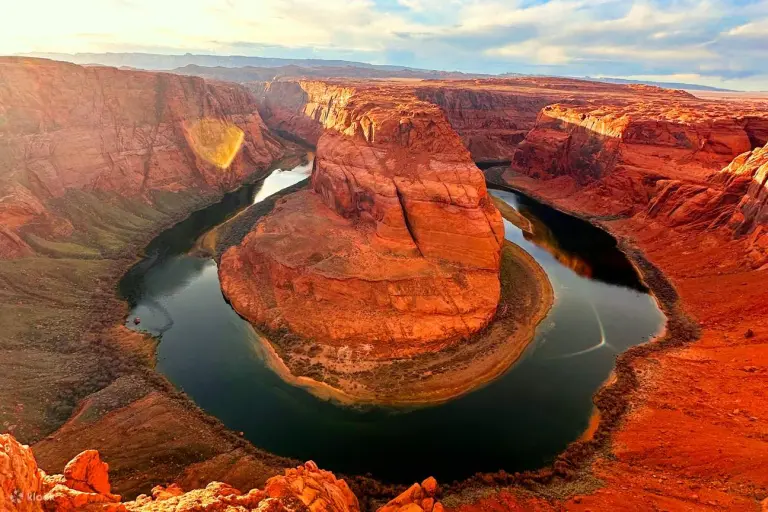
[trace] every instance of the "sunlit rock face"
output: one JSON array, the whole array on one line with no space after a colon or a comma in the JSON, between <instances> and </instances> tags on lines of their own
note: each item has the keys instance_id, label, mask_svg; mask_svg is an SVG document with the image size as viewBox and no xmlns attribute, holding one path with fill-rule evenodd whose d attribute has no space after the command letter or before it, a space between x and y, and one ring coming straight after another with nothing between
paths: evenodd
<instances>
[{"instance_id":1,"label":"sunlit rock face","mask_svg":"<svg viewBox=\"0 0 768 512\"><path fill-rule=\"evenodd\" d=\"M768 265L768 145L738 155L731 163L718 172L712 174L704 184L691 183L680 180L664 180L657 183L658 191L648 208L648 216L669 226L707 230L726 229L733 237L745 237L748 251L745 259L756 269Z\"/></svg>"},{"instance_id":2,"label":"sunlit rock face","mask_svg":"<svg viewBox=\"0 0 768 512\"><path fill-rule=\"evenodd\" d=\"M590 209L608 215L632 215L645 211L659 194L669 195L668 181L679 181L691 186L705 186L711 176L727 166L741 154L766 143L763 119L754 105L748 104L704 101L689 95L661 94L652 89L633 90L631 95L609 96L593 100L588 105L555 104L544 107L538 117L536 124L515 152L510 169L515 173L542 180L558 180L550 185L564 191L570 189L579 190L582 203Z\"/></svg>"},{"instance_id":3,"label":"sunlit rock face","mask_svg":"<svg viewBox=\"0 0 768 512\"><path fill-rule=\"evenodd\" d=\"M409 90L396 87L339 86L324 82L281 82L266 88L269 125L292 129L302 138L312 138L316 132L311 123L321 126L312 178L312 190L282 200L268 217L262 220L238 247L231 248L222 258L220 269L222 289L237 310L255 324L274 329L286 328L310 339L330 344L378 344L388 347L382 355L405 354L452 343L485 327L493 316L499 299L500 246L503 239L503 224L486 191L484 179L439 108L416 98Z\"/></svg>"},{"instance_id":4,"label":"sunlit rock face","mask_svg":"<svg viewBox=\"0 0 768 512\"><path fill-rule=\"evenodd\" d=\"M235 125L224 120L212 118L198 119L184 123L184 131L188 144L198 157L222 170L229 168L239 151L245 138L245 132Z\"/></svg>"},{"instance_id":5,"label":"sunlit rock face","mask_svg":"<svg viewBox=\"0 0 768 512\"><path fill-rule=\"evenodd\" d=\"M508 177L524 175L548 183L547 192L574 197L574 208L611 216L631 217L639 214L651 222L674 228L701 230L724 230L732 237L748 237L749 252L747 260L758 269L768 262L768 242L766 204L766 144L768 140L768 115L753 103L705 101L694 97L657 95L654 91L639 90L634 96L606 97L586 105L553 104L542 108L535 125L515 152Z\"/></svg>"},{"instance_id":6,"label":"sunlit rock face","mask_svg":"<svg viewBox=\"0 0 768 512\"><path fill-rule=\"evenodd\" d=\"M96 196L99 203L126 198L153 205L161 194L191 193L200 197L211 196L239 185L257 170L265 168L284 151L282 147L269 133L258 113L255 99L247 90L235 84L209 83L199 78L160 73L121 70L105 67L83 67L66 63L37 59L0 57L0 228L0 258L20 257L36 252L29 244L30 234L39 240L66 241L78 228L77 221L50 206L52 202L65 202L70 195L83 193Z\"/></svg>"}]
</instances>

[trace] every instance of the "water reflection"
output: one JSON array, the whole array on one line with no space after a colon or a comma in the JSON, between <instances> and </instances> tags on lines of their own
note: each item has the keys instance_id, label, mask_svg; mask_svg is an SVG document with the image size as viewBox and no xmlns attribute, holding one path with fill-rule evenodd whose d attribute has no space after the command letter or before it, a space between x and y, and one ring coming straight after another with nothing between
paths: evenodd
<instances>
[{"instance_id":1,"label":"water reflection","mask_svg":"<svg viewBox=\"0 0 768 512\"><path fill-rule=\"evenodd\" d=\"M264 181L259 191L254 195L253 203L257 203L263 200L279 191L297 183L309 177L313 166L314 154L310 152L307 156L307 162L291 169L278 169L270 174Z\"/></svg>"},{"instance_id":2,"label":"water reflection","mask_svg":"<svg viewBox=\"0 0 768 512\"><path fill-rule=\"evenodd\" d=\"M562 248L554 234L547 226L526 209L522 207L521 212L530 222L531 230L523 232L525 239L544 249L551 254L561 263L580 275L588 278L592 277L592 268L585 260L578 255L567 251Z\"/></svg>"},{"instance_id":3,"label":"water reflection","mask_svg":"<svg viewBox=\"0 0 768 512\"><path fill-rule=\"evenodd\" d=\"M561 264L583 277L647 292L648 288L638 280L636 271L624 255L618 250L615 239L604 231L574 217L561 212L520 194L504 190L492 189L491 193L509 204L529 221L532 230L522 232L524 239L547 251Z\"/></svg>"}]
</instances>

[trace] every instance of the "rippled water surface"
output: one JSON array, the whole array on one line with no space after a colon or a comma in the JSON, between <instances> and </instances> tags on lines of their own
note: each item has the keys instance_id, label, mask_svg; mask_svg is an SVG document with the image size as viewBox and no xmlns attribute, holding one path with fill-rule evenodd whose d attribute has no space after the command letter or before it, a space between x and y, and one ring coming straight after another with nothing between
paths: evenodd
<instances>
[{"instance_id":1,"label":"rippled water surface","mask_svg":"<svg viewBox=\"0 0 768 512\"><path fill-rule=\"evenodd\" d=\"M141 317L141 328L163 336L158 349L158 369L207 411L236 431L241 431L256 445L277 454L315 461L324 468L350 473L371 473L380 479L406 483L432 475L443 480L460 479L481 471L534 469L546 463L586 429L592 410L591 397L610 373L617 354L657 333L663 324L663 316L610 236L588 224L520 195L505 191L491 191L531 220L536 235L525 237L523 232L505 220L506 237L529 252L545 269L555 290L556 302L525 354L511 370L485 387L445 404L420 408L396 409L377 408L354 409L319 400L303 390L285 383L265 364L250 326L231 309L220 292L215 261L186 254L200 235L239 210L309 176L309 165L287 171L276 171L261 183L245 188L160 235L147 249L147 257L122 278L121 291L133 307L127 323L134 329L133 316Z\"/></svg>"}]
</instances>

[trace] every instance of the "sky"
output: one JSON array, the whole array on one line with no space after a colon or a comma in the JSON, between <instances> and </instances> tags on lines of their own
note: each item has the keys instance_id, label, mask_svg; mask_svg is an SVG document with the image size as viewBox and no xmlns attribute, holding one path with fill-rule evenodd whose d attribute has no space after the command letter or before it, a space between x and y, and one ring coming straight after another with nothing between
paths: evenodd
<instances>
[{"instance_id":1,"label":"sky","mask_svg":"<svg viewBox=\"0 0 768 512\"><path fill-rule=\"evenodd\" d=\"M92 0L0 0L0 55L34 52L106 52L193 53L298 58L329 58L479 73L509 72L571 76L620 77L633 79L684 82L746 90L768 90L768 0Z\"/></svg>"}]
</instances>

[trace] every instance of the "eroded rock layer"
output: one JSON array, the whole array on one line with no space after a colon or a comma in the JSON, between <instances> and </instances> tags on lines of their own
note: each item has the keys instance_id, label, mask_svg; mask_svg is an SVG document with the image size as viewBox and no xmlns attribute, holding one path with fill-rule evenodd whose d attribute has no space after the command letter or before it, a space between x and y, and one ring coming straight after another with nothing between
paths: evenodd
<instances>
[{"instance_id":1,"label":"eroded rock layer","mask_svg":"<svg viewBox=\"0 0 768 512\"><path fill-rule=\"evenodd\" d=\"M484 179L439 108L416 98L410 90L394 87L341 86L324 82L277 82L263 87L267 123L313 142L320 129L311 190L282 200L240 245L223 254L220 267L222 288L236 309L254 323L275 330L283 328L324 343L385 343L401 355L412 349L399 343L451 342L482 329L493 317L499 298L499 268L503 226L500 215L487 194Z\"/></svg>"},{"instance_id":2,"label":"eroded rock layer","mask_svg":"<svg viewBox=\"0 0 768 512\"><path fill-rule=\"evenodd\" d=\"M694 99L638 96L625 98L607 98L601 103L594 102L583 106L560 104L549 105L540 112L536 124L516 150L511 168L515 172L539 179L560 180L555 185L561 188L569 185L583 190L596 209L606 214L628 215L644 210L671 180L699 186L718 183L709 179L740 155L767 142L757 120L755 106L747 104L733 107Z\"/></svg>"},{"instance_id":3,"label":"eroded rock layer","mask_svg":"<svg viewBox=\"0 0 768 512\"><path fill-rule=\"evenodd\" d=\"M284 151L281 146L268 132L259 115L254 97L240 85L206 82L200 78L99 67L85 67L43 59L0 58L0 254L0 258L20 257L53 248L56 242L68 241L106 252L112 244L82 226L90 212L82 205L90 200L102 205L124 198L150 205L169 200L171 195L193 191L200 198L237 187L256 170L265 168Z\"/></svg>"}]
</instances>

